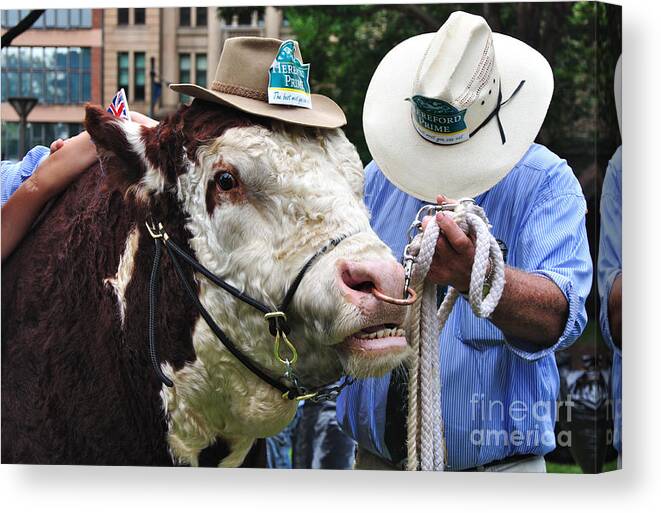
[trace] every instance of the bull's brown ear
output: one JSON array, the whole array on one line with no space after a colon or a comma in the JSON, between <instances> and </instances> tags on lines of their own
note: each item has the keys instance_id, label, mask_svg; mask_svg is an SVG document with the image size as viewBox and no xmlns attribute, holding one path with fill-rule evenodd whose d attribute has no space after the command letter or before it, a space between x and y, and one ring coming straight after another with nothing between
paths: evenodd
<instances>
[{"instance_id":1,"label":"bull's brown ear","mask_svg":"<svg viewBox=\"0 0 661 513\"><path fill-rule=\"evenodd\" d=\"M98 155L103 162L108 164L103 167L107 173L109 185L125 191L141 182L148 170L148 165L144 158L144 137L149 129L117 118L96 106L86 105L85 127L96 146Z\"/></svg>"}]
</instances>

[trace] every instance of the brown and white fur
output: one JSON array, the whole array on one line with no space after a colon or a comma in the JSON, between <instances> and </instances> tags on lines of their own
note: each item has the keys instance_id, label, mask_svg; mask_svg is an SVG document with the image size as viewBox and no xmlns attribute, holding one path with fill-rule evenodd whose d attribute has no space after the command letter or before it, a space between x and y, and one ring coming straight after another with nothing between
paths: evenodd
<instances>
[{"instance_id":1,"label":"brown and white fur","mask_svg":"<svg viewBox=\"0 0 661 513\"><path fill-rule=\"evenodd\" d=\"M375 286L391 296L401 294L403 270L371 229L363 198L363 175L360 160L341 130L323 130L286 125L197 100L152 129L120 121L91 106L87 108L86 126L99 150L100 164L92 168L63 195L2 268L2 463L241 465L256 439L277 433L291 420L297 404L249 372L223 346L186 298L167 255L162 257L156 330L163 370L174 382L172 389L161 385L150 368L147 350L147 286L154 244L143 223L149 215L162 222L170 236L212 271L266 305L277 306L303 263L328 241L342 235L349 236L333 250L321 257L304 277L287 314L299 356L296 372L308 387L328 383L345 372L360 377L382 374L401 363L409 351L401 331L389 328L403 324L405 310L377 300L370 292ZM284 370L273 354L273 339L261 314L187 269L188 280L195 282L201 302L247 356L276 377ZM235 186L226 191L217 183L221 173L231 173Z\"/></svg>"}]
</instances>

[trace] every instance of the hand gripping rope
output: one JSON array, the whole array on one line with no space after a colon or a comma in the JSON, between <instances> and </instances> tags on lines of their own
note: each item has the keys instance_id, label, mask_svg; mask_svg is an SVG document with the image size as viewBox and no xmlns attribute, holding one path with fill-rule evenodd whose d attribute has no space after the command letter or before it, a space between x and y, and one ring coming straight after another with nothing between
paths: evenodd
<instances>
[{"instance_id":1,"label":"hand gripping rope","mask_svg":"<svg viewBox=\"0 0 661 513\"><path fill-rule=\"evenodd\" d=\"M451 212L459 227L475 240L475 255L467 299L475 315L481 318L488 318L497 306L505 285L503 256L499 244L490 232L490 226L484 211L471 199L462 199L457 204L427 205L420 210L409 230L409 242L404 251L404 262L406 273L405 296L409 286L418 296L408 315L407 334L413 351L409 363L408 413L407 428L407 470L444 470L446 450L441 405L440 352L439 336L460 293L456 290L449 288L439 309L436 311L436 285L426 279L432 262L440 230L437 222L429 222L422 233L422 218L440 211Z\"/></svg>"}]
</instances>

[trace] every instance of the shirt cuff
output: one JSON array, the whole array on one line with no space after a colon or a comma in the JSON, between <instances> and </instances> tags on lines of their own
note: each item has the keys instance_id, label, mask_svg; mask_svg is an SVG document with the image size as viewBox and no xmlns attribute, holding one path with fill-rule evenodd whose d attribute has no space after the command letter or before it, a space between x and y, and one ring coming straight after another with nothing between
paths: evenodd
<instances>
[{"instance_id":1,"label":"shirt cuff","mask_svg":"<svg viewBox=\"0 0 661 513\"><path fill-rule=\"evenodd\" d=\"M555 352L564 349L572 344L580 335L586 323L586 316L584 310L584 302L578 295L574 289L572 281L564 275L552 271L542 270L535 270L530 273L543 276L551 280L560 288L568 302L568 316L564 330L560 337L552 346L540 349L539 346L523 339L505 336L505 343L508 348L519 357L529 361L535 361Z\"/></svg>"},{"instance_id":2,"label":"shirt cuff","mask_svg":"<svg viewBox=\"0 0 661 513\"><path fill-rule=\"evenodd\" d=\"M610 328L610 321L608 311L608 305L609 299L613 285L616 279L621 273L621 269L614 269L609 274L604 284L604 292L600 300L600 325L603 337L610 350L615 354L621 356L621 349L615 345Z\"/></svg>"}]
</instances>

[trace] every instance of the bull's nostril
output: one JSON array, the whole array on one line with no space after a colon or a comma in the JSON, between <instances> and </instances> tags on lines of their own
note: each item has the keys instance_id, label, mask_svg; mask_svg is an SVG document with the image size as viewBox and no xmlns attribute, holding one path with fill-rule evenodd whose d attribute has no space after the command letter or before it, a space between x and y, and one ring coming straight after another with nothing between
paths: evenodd
<instances>
[{"instance_id":1,"label":"bull's nostril","mask_svg":"<svg viewBox=\"0 0 661 513\"><path fill-rule=\"evenodd\" d=\"M375 288L375 284L371 281L352 276L349 271L344 271L342 274L342 282L350 288L357 291L365 293L371 293L374 288Z\"/></svg>"}]
</instances>

